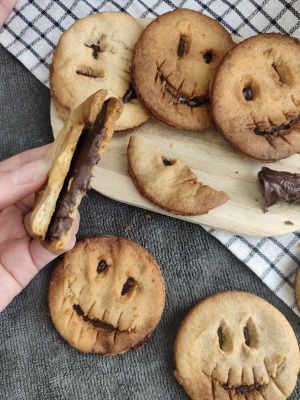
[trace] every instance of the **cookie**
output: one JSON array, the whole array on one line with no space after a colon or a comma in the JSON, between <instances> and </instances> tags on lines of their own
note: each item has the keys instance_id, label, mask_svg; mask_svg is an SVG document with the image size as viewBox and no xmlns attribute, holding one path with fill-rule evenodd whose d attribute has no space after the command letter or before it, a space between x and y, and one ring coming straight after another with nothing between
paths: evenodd
<instances>
[{"instance_id":1,"label":"cookie","mask_svg":"<svg viewBox=\"0 0 300 400\"><path fill-rule=\"evenodd\" d=\"M178 332L175 343L175 360L176 366L175 377L193 400L285 400L292 393L296 384L300 364L298 343L292 328L284 316L273 306L261 298L249 293L230 291L217 294L201 302L192 309L183 322Z\"/></svg>"},{"instance_id":2,"label":"cookie","mask_svg":"<svg viewBox=\"0 0 300 400\"><path fill-rule=\"evenodd\" d=\"M150 141L140 135L130 137L127 153L128 159L128 170L131 177L138 190L149 200L167 211L174 214L185 215L198 215L207 213L211 210L225 203L230 197L224 192L215 190L210 187L199 182L196 176L189 167L179 160L166 158L158 147L154 147Z\"/></svg>"},{"instance_id":3,"label":"cookie","mask_svg":"<svg viewBox=\"0 0 300 400\"><path fill-rule=\"evenodd\" d=\"M136 92L142 104L159 120L170 126L190 131L200 131L212 126L209 110L210 102L209 88L217 67L223 57L234 45L230 35L218 22L196 11L185 9L176 9L157 18L146 27L135 46L133 57L133 79Z\"/></svg>"},{"instance_id":4,"label":"cookie","mask_svg":"<svg viewBox=\"0 0 300 400\"><path fill-rule=\"evenodd\" d=\"M296 274L295 281L295 294L298 307L300 310L300 273L300 269L299 268Z\"/></svg>"},{"instance_id":5,"label":"cookie","mask_svg":"<svg viewBox=\"0 0 300 400\"><path fill-rule=\"evenodd\" d=\"M107 90L108 95L122 99L124 103L124 110L115 127L116 132L136 128L148 120L149 115L139 103L131 86L131 74L132 50L141 32L142 28L135 19L125 13L102 12L87 17L77 21L66 31L62 35L55 50L50 71L50 86L54 103L62 118L65 118L69 111L76 107L92 94L100 89Z\"/></svg>"},{"instance_id":6,"label":"cookie","mask_svg":"<svg viewBox=\"0 0 300 400\"><path fill-rule=\"evenodd\" d=\"M274 161L282 159L300 151L300 65L298 61L300 54L300 43L297 39L277 33L256 35L242 42L227 54L217 72L212 91L212 115L217 128L228 142L237 150L245 155L258 160L267 161Z\"/></svg>"},{"instance_id":7,"label":"cookie","mask_svg":"<svg viewBox=\"0 0 300 400\"><path fill-rule=\"evenodd\" d=\"M113 135L115 122L121 114L123 106L122 102L116 98L105 99L107 92L102 90L87 98L85 102L71 112L62 129L52 145L49 155L52 162L47 182L44 188L38 193L35 205L30 220L31 228L34 235L44 241L51 250L62 250L70 240L72 223L75 217L82 198L89 189L94 167L98 162L102 153Z\"/></svg>"},{"instance_id":8,"label":"cookie","mask_svg":"<svg viewBox=\"0 0 300 400\"><path fill-rule=\"evenodd\" d=\"M164 281L158 265L154 259L144 248L132 241L110 236L105 236L86 239L77 243L73 250L65 254L64 258L53 271L49 286L49 306L51 318L59 334L72 346L81 351L102 354L118 354L140 346L145 343L159 322L164 308L165 300L165 292Z\"/></svg>"}]
</instances>

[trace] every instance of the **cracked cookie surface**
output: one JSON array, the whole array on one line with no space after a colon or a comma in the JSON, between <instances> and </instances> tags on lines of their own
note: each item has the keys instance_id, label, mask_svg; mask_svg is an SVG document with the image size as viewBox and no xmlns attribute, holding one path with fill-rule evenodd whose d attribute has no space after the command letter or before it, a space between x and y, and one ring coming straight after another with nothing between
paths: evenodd
<instances>
[{"instance_id":1,"label":"cracked cookie surface","mask_svg":"<svg viewBox=\"0 0 300 400\"><path fill-rule=\"evenodd\" d=\"M300 65L299 61L300 53L300 43L297 39L276 33L258 35L242 42L226 55L217 72L212 91L212 114L217 128L235 149L252 158L264 161L275 161L289 156L300 151Z\"/></svg>"},{"instance_id":2,"label":"cracked cookie surface","mask_svg":"<svg viewBox=\"0 0 300 400\"><path fill-rule=\"evenodd\" d=\"M135 242L110 236L89 238L77 243L74 249L65 254L64 258L53 271L49 286L49 305L51 318L60 335L72 346L84 352L88 352L104 354L116 354L125 352L132 348L138 347L145 343L159 322L163 311L165 300L165 292L164 281L157 263L149 253Z\"/></svg>"},{"instance_id":3,"label":"cracked cookie surface","mask_svg":"<svg viewBox=\"0 0 300 400\"><path fill-rule=\"evenodd\" d=\"M133 62L133 78L136 92L142 104L157 118L170 126L191 131L199 131L207 128L212 125L209 113L210 100L209 95L209 87L221 58L234 46L230 35L218 22L196 11L185 9L177 9L159 17L149 24L140 37L134 49Z\"/></svg>"},{"instance_id":4,"label":"cracked cookie surface","mask_svg":"<svg viewBox=\"0 0 300 400\"><path fill-rule=\"evenodd\" d=\"M231 291L220 293L205 299L193 308L184 320L178 332L174 348L176 368L175 377L193 400L285 400L292 392L296 384L300 364L298 343L292 328L284 316L273 306L259 297L249 293Z\"/></svg>"},{"instance_id":5,"label":"cracked cookie surface","mask_svg":"<svg viewBox=\"0 0 300 400\"><path fill-rule=\"evenodd\" d=\"M76 21L61 37L55 50L50 71L50 82L51 92L55 105L63 119L69 111L76 107L97 90L103 89L107 90L109 96L117 97L123 99L131 86L131 74L132 50L143 29L134 18L124 13L102 12ZM148 114L136 98L132 97L124 101L124 110L116 126L116 131L123 131L135 128L148 120Z\"/></svg>"},{"instance_id":6,"label":"cracked cookie surface","mask_svg":"<svg viewBox=\"0 0 300 400\"><path fill-rule=\"evenodd\" d=\"M134 183L143 196L147 198L153 203L174 214L183 215L199 215L208 213L211 210L225 203L229 198L226 192L216 190L198 181L197 177L191 169L181 161L176 159L170 160L163 155L160 149L144 137L139 135L130 137L127 153L128 159L128 170Z\"/></svg>"}]
</instances>

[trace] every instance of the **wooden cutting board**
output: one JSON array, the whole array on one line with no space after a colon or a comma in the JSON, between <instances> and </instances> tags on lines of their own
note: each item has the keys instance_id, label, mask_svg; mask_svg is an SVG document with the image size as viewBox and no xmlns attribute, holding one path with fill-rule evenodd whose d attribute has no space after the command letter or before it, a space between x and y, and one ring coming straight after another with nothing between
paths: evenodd
<instances>
[{"instance_id":1,"label":"wooden cutting board","mask_svg":"<svg viewBox=\"0 0 300 400\"><path fill-rule=\"evenodd\" d=\"M235 152L214 129L201 133L191 133L169 128L155 120L151 120L144 125L134 131L131 135L144 135L162 149L164 154L168 158L178 158L190 166L201 182L209 185L215 189L225 191L232 197L227 203L205 215L197 216L177 216L168 213L156 206L140 195L129 177L127 170L127 146L130 135L114 137L110 143L95 171L92 188L102 194L115 200L197 224L204 224L216 228L225 230L235 234L261 237L281 235L300 229L300 205L277 204L264 214L262 210L263 198L258 185L257 174L264 164L243 157ZM273 169L300 173L300 153L286 159L267 165ZM51 102L51 124L55 138L64 123ZM140 20L141 25L146 26L150 20ZM241 38L234 37L235 42L241 41Z\"/></svg>"}]
</instances>

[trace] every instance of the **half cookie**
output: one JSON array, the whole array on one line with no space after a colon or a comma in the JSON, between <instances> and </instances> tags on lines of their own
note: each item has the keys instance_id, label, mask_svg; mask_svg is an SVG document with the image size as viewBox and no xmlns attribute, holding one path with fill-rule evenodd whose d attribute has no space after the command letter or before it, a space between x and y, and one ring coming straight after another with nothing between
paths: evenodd
<instances>
[{"instance_id":1,"label":"half cookie","mask_svg":"<svg viewBox=\"0 0 300 400\"><path fill-rule=\"evenodd\" d=\"M209 111L210 105L209 89L217 67L223 57L234 45L230 35L218 22L196 11L185 9L176 9L157 18L146 27L135 46L133 58L133 79L136 92L142 104L158 119L171 126L189 131L198 131L206 129L212 125Z\"/></svg>"},{"instance_id":2,"label":"half cookie","mask_svg":"<svg viewBox=\"0 0 300 400\"><path fill-rule=\"evenodd\" d=\"M50 74L51 93L54 100L54 104L63 118L73 109L83 102L89 96L101 89L107 90L108 95L122 99L124 103L124 110L115 127L115 131L123 131L135 128L148 120L148 114L135 97L135 94L131 87L131 72L132 50L143 29L135 19L125 13L101 12L76 21L67 31L62 34L54 53Z\"/></svg>"},{"instance_id":3,"label":"half cookie","mask_svg":"<svg viewBox=\"0 0 300 400\"><path fill-rule=\"evenodd\" d=\"M294 38L276 33L271 33L254 36L242 42L229 52L224 59L217 72L212 91L212 113L217 128L233 147L242 153L255 159L265 161L274 161L282 159L300 151L300 42Z\"/></svg>"},{"instance_id":4,"label":"half cookie","mask_svg":"<svg viewBox=\"0 0 300 400\"><path fill-rule=\"evenodd\" d=\"M174 348L176 368L175 374L176 378L193 400L284 400L288 398L295 388L300 363L298 342L292 327L280 311L264 300L250 293L229 291L217 294L204 300L194 307L183 321L177 335Z\"/></svg>"},{"instance_id":5,"label":"half cookie","mask_svg":"<svg viewBox=\"0 0 300 400\"><path fill-rule=\"evenodd\" d=\"M135 242L110 236L85 239L77 243L73 250L65 254L64 258L53 271L49 287L49 305L51 318L57 330L68 342L72 346L81 351L103 354L115 354L122 353L132 348L139 347L147 341L160 320L165 305L165 292L164 281L157 263L149 253Z\"/></svg>"},{"instance_id":6,"label":"half cookie","mask_svg":"<svg viewBox=\"0 0 300 400\"><path fill-rule=\"evenodd\" d=\"M151 142L143 137L139 136L132 136L130 139L127 152L128 158L128 170L136 186L141 193L152 202L171 213L182 215L197 215L204 214L226 202L230 197L224 192L215 190L205 185L198 181L196 176L191 169L179 160L169 160L163 156L160 149L153 146Z\"/></svg>"},{"instance_id":7,"label":"half cookie","mask_svg":"<svg viewBox=\"0 0 300 400\"><path fill-rule=\"evenodd\" d=\"M62 249L69 241L71 234L71 226L82 198L89 188L93 169L99 160L100 156L113 134L115 121L119 118L123 106L121 100L114 98L105 99L107 91L99 91L70 113L70 115L51 148L49 155L52 161L47 183L43 190L38 194L36 203L31 216L31 227L34 235L45 241L52 250Z\"/></svg>"}]
</instances>

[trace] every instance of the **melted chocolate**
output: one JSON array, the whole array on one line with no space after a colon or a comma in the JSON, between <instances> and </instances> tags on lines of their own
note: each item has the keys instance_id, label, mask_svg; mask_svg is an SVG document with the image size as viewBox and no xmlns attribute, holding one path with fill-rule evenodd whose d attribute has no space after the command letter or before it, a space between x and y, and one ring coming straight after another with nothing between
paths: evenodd
<instances>
[{"instance_id":1,"label":"melted chocolate","mask_svg":"<svg viewBox=\"0 0 300 400\"><path fill-rule=\"evenodd\" d=\"M85 46L92 49L93 51L92 56L96 59L98 59L98 53L102 51L101 46L98 44L93 44L89 45L85 44Z\"/></svg>"},{"instance_id":2,"label":"melted chocolate","mask_svg":"<svg viewBox=\"0 0 300 400\"><path fill-rule=\"evenodd\" d=\"M293 118L287 123L282 124L277 126L272 127L266 130L261 130L260 128L256 128L254 129L254 133L261 136L265 136L269 134L272 134L280 132L280 131L289 130L295 126L300 120L300 113L299 115Z\"/></svg>"},{"instance_id":3,"label":"melted chocolate","mask_svg":"<svg viewBox=\"0 0 300 400\"><path fill-rule=\"evenodd\" d=\"M205 63L209 64L209 62L210 64L213 58L213 55L211 51L207 51L203 56Z\"/></svg>"},{"instance_id":4,"label":"melted chocolate","mask_svg":"<svg viewBox=\"0 0 300 400\"><path fill-rule=\"evenodd\" d=\"M106 100L103 105L102 109L97 116L95 123L91 126L86 125L83 130L77 144L68 173L66 177L56 205L56 208L49 225L46 237L46 241L50 242L60 238L62 234L70 229L72 224L73 220L70 216L77 202L79 195L84 194L90 187L90 181L92 177L92 167L97 164L100 158L98 152L102 139L104 122L108 105L108 100Z\"/></svg>"},{"instance_id":5,"label":"melted chocolate","mask_svg":"<svg viewBox=\"0 0 300 400\"><path fill-rule=\"evenodd\" d=\"M246 101L252 100L252 91L251 87L247 87L243 89L243 94Z\"/></svg>"},{"instance_id":6,"label":"melted chocolate","mask_svg":"<svg viewBox=\"0 0 300 400\"><path fill-rule=\"evenodd\" d=\"M101 260L98 265L97 268L97 272L100 273L104 271L105 271L105 270L108 266L108 265L105 260Z\"/></svg>"},{"instance_id":7,"label":"melted chocolate","mask_svg":"<svg viewBox=\"0 0 300 400\"><path fill-rule=\"evenodd\" d=\"M163 159L163 164L166 166L171 166L172 164L171 160L164 158Z\"/></svg>"},{"instance_id":8,"label":"melted chocolate","mask_svg":"<svg viewBox=\"0 0 300 400\"><path fill-rule=\"evenodd\" d=\"M241 394L245 394L249 393L253 391L259 391L261 388L263 386L257 383L256 384L248 385L233 386L231 387L226 384L223 384L222 387L227 391L232 391L235 393Z\"/></svg>"},{"instance_id":9,"label":"melted chocolate","mask_svg":"<svg viewBox=\"0 0 300 400\"><path fill-rule=\"evenodd\" d=\"M133 99L137 98L136 93L132 84L131 83L128 89L124 95L122 99L122 100L124 104L128 103Z\"/></svg>"},{"instance_id":10,"label":"melted chocolate","mask_svg":"<svg viewBox=\"0 0 300 400\"><path fill-rule=\"evenodd\" d=\"M300 203L300 174L295 174L287 172L281 171L275 171L270 169L264 166L258 174L258 179L263 191L264 199L264 212L266 212L269 207L280 201L284 201L288 203Z\"/></svg>"},{"instance_id":11,"label":"melted chocolate","mask_svg":"<svg viewBox=\"0 0 300 400\"><path fill-rule=\"evenodd\" d=\"M128 293L135 285L135 280L131 277L129 277L123 286L121 293L122 296Z\"/></svg>"},{"instance_id":12,"label":"melted chocolate","mask_svg":"<svg viewBox=\"0 0 300 400\"><path fill-rule=\"evenodd\" d=\"M74 303L73 308L78 315L82 317L84 321L89 323L95 327L107 330L112 331L120 332L120 330L112 325L110 324L97 319L92 319L85 315L82 309L79 304L75 304Z\"/></svg>"},{"instance_id":13,"label":"melted chocolate","mask_svg":"<svg viewBox=\"0 0 300 400\"><path fill-rule=\"evenodd\" d=\"M183 57L185 52L186 42L183 36L180 36L179 42L178 43L177 54L179 58L182 58Z\"/></svg>"}]
</instances>

